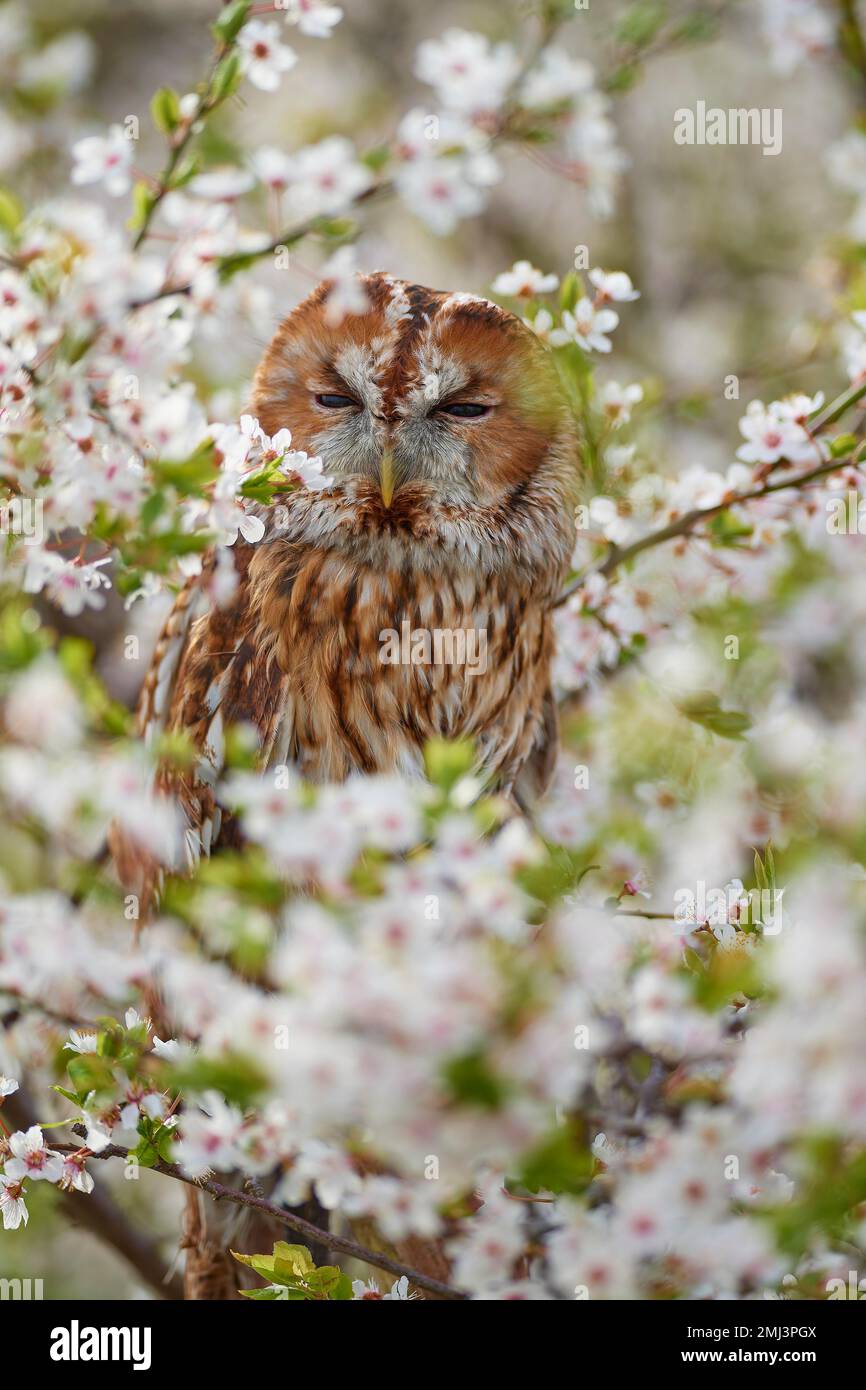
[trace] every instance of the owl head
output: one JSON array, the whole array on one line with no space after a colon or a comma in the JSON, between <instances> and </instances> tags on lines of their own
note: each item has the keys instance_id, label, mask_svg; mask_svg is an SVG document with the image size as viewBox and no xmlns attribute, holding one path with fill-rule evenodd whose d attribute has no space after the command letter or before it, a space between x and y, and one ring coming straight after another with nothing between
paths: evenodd
<instances>
[{"instance_id":1,"label":"owl head","mask_svg":"<svg viewBox=\"0 0 866 1390\"><path fill-rule=\"evenodd\" d=\"M254 381L252 409L269 435L289 427L295 446L322 457L326 473L335 477L334 498L343 510L349 498L367 526L395 533L434 521L441 527L460 518L473 524L477 535L511 520L519 531L519 516L544 508L551 541L562 522L571 535L570 500L576 477L573 423L549 352L519 319L487 300L467 294L440 292L377 273L360 278L367 309L335 323L329 312L330 282L324 282L283 321L261 363Z\"/></svg>"}]
</instances>

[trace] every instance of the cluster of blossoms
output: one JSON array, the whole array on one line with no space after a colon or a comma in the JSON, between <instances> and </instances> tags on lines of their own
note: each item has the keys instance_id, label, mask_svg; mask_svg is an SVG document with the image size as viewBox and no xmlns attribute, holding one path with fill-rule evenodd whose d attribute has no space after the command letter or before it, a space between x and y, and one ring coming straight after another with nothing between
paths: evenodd
<instances>
[{"instance_id":1,"label":"cluster of blossoms","mask_svg":"<svg viewBox=\"0 0 866 1390\"><path fill-rule=\"evenodd\" d=\"M65 202L17 226L14 236L15 264L0 271L0 474L19 524L7 526L11 542L2 559L2 575L31 595L44 592L68 615L103 606L110 581L105 566L113 558L123 593L155 592L166 575L177 577L197 572L202 551L213 541L228 547L241 532L248 541L262 536L262 523L249 515L243 488L279 472L286 485L322 486L321 463L292 448L288 430L271 442L250 416L231 426L212 419L182 374L191 359L191 338L236 317L253 324L270 300L229 288L217 296L212 264L215 245L237 245L231 212L221 207L202 224L179 196L169 211L178 226L177 263L190 278L189 294L154 298L164 280L165 268L151 257L134 257L100 211ZM63 544L70 531L87 535L101 555Z\"/></svg>"},{"instance_id":2,"label":"cluster of blossoms","mask_svg":"<svg viewBox=\"0 0 866 1390\"><path fill-rule=\"evenodd\" d=\"M370 777L312 794L280 769L266 779L236 770L220 791L264 857L255 868L176 882L132 953L119 928L120 908L93 901L74 909L61 891L34 894L7 887L0 916L0 988L21 1010L4 1041L3 1067L36 1081L48 1034L69 1058L61 1099L43 1100L42 1123L76 1122L81 1140L51 1148L39 1127L11 1134L3 1145L2 1208L7 1228L25 1222L28 1183L40 1179L90 1190L87 1158L118 1144L145 1166L156 1156L179 1163L191 1177L236 1170L268 1184L274 1199L294 1206L310 1196L353 1221L372 1220L385 1240L439 1239L451 1254L455 1284L480 1299L773 1297L786 1277L829 1281L866 1235L854 1212L839 1247L811 1213L819 1172L801 1142L811 1129L836 1136L835 1161L842 1171L866 1136L861 1074L866 948L862 932L862 881L839 849L858 833L859 811L833 800L835 770L863 731L863 713L824 733L823 778L787 780L789 803L759 817L772 744L749 737L738 770L703 730L689 738L656 720L655 735L678 760L667 786L644 787L618 744L643 695L625 685L612 718L594 721L590 790L571 790L569 851L553 847L480 791L455 750L431 762L429 787ZM639 869L650 874L657 905L696 872L712 882L749 863L750 844L772 833L779 856L800 866L786 885L782 931L733 911L723 930L697 913L643 917ZM26 681L28 701L62 678L42 663L12 682L7 705ZM13 824L52 829L35 797L24 818L7 806ZM172 1031L135 1011L142 997L156 1000ZM794 1255L776 1240L800 1222L804 1239ZM817 817L828 840L801 859ZM558 858L567 853L569 888L553 890ZM755 784L753 818L745 823L742 781ZM682 818L698 750L700 787ZM473 1193L474 1216L454 1217ZM55 1016L80 1020L66 1036Z\"/></svg>"}]
</instances>

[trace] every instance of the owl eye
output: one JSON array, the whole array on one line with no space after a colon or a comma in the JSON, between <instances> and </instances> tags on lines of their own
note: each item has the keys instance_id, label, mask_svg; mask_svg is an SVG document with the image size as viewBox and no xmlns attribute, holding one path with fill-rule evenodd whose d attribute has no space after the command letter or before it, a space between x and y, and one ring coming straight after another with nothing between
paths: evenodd
<instances>
[{"instance_id":1,"label":"owl eye","mask_svg":"<svg viewBox=\"0 0 866 1390\"><path fill-rule=\"evenodd\" d=\"M353 408L360 409L359 402L348 396L337 394L321 393L323 394L317 394L315 398L318 404L326 408L337 409Z\"/></svg>"},{"instance_id":2,"label":"owl eye","mask_svg":"<svg viewBox=\"0 0 866 1390\"><path fill-rule=\"evenodd\" d=\"M488 414L491 407L479 403L455 402L438 407L438 412L461 418L476 418Z\"/></svg>"}]
</instances>

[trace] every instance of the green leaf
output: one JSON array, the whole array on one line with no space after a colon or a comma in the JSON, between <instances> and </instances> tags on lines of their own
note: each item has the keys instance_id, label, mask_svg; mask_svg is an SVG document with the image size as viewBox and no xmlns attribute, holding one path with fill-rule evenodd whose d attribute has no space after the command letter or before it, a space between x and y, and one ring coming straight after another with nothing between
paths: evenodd
<instances>
[{"instance_id":1,"label":"green leaf","mask_svg":"<svg viewBox=\"0 0 866 1390\"><path fill-rule=\"evenodd\" d=\"M462 778L472 771L476 757L473 743L467 740L453 741L434 739L427 742L424 751L425 768L430 781L447 793Z\"/></svg>"},{"instance_id":2,"label":"green leaf","mask_svg":"<svg viewBox=\"0 0 866 1390\"><path fill-rule=\"evenodd\" d=\"M751 726L751 718L743 712L722 710L718 696L709 692L702 692L677 705L680 711L689 719L719 736L735 740L741 739L743 735Z\"/></svg>"},{"instance_id":3,"label":"green leaf","mask_svg":"<svg viewBox=\"0 0 866 1390\"><path fill-rule=\"evenodd\" d=\"M831 457L836 458L840 458L849 454L856 448L858 441L854 434L847 433L836 437L831 441L829 446Z\"/></svg>"},{"instance_id":4,"label":"green leaf","mask_svg":"<svg viewBox=\"0 0 866 1390\"><path fill-rule=\"evenodd\" d=\"M127 224L130 231L138 231L144 225L153 209L155 202L155 196L150 187L145 181L139 181L133 186L132 197L133 210Z\"/></svg>"},{"instance_id":5,"label":"green leaf","mask_svg":"<svg viewBox=\"0 0 866 1390\"><path fill-rule=\"evenodd\" d=\"M571 270L563 279L560 290L560 305L563 310L573 311L582 290L581 280L576 271Z\"/></svg>"},{"instance_id":6,"label":"green leaf","mask_svg":"<svg viewBox=\"0 0 866 1390\"><path fill-rule=\"evenodd\" d=\"M140 514L141 525L146 530L150 530L154 523L165 508L166 504L165 494L159 491L154 491L147 499L142 507Z\"/></svg>"},{"instance_id":7,"label":"green leaf","mask_svg":"<svg viewBox=\"0 0 866 1390\"><path fill-rule=\"evenodd\" d=\"M217 264L218 274L221 283L226 283L239 273L249 268L262 258L262 252L250 252L248 253L237 253L220 258Z\"/></svg>"},{"instance_id":8,"label":"green leaf","mask_svg":"<svg viewBox=\"0 0 866 1390\"><path fill-rule=\"evenodd\" d=\"M211 442L207 442L187 458L179 461L158 459L151 464L151 470L158 479L173 486L184 496L203 494L209 485L215 481L219 471L217 466L214 447Z\"/></svg>"},{"instance_id":9,"label":"green leaf","mask_svg":"<svg viewBox=\"0 0 866 1390\"><path fill-rule=\"evenodd\" d=\"M152 96L150 108L152 117L157 128L167 135L171 135L180 123L181 115L179 98L177 94L171 87L161 87Z\"/></svg>"},{"instance_id":10,"label":"green leaf","mask_svg":"<svg viewBox=\"0 0 866 1390\"><path fill-rule=\"evenodd\" d=\"M24 213L23 206L15 195L10 191L4 188L0 188L0 229L10 234L15 232L23 217Z\"/></svg>"},{"instance_id":11,"label":"green leaf","mask_svg":"<svg viewBox=\"0 0 866 1390\"><path fill-rule=\"evenodd\" d=\"M558 899L576 890L585 874L597 866L586 863L585 856L564 846L552 845L549 849L548 857L541 862L530 864L518 872L518 882L531 896L546 904L552 904Z\"/></svg>"},{"instance_id":12,"label":"green leaf","mask_svg":"<svg viewBox=\"0 0 866 1390\"><path fill-rule=\"evenodd\" d=\"M273 1259L289 1266L295 1275L301 1276L309 1273L316 1268L310 1252L308 1248L304 1246L280 1241L275 1244L273 1250Z\"/></svg>"},{"instance_id":13,"label":"green leaf","mask_svg":"<svg viewBox=\"0 0 866 1390\"><path fill-rule=\"evenodd\" d=\"M532 1193L544 1189L557 1193L581 1194L591 1181L594 1166L592 1153L568 1126L562 1126L533 1150L525 1161L521 1177L523 1183Z\"/></svg>"},{"instance_id":14,"label":"green leaf","mask_svg":"<svg viewBox=\"0 0 866 1390\"><path fill-rule=\"evenodd\" d=\"M506 1088L504 1082L496 1076L483 1053L476 1051L449 1060L443 1068L443 1078L450 1089L455 1100L493 1110L498 1109L506 1097Z\"/></svg>"},{"instance_id":15,"label":"green leaf","mask_svg":"<svg viewBox=\"0 0 866 1390\"><path fill-rule=\"evenodd\" d=\"M251 1105L267 1088L267 1078L259 1066L251 1059L243 1055L228 1052L217 1058L198 1056L171 1070L172 1084L184 1092L194 1091L200 1093L213 1089L217 1091L229 1101L243 1107Z\"/></svg>"},{"instance_id":16,"label":"green leaf","mask_svg":"<svg viewBox=\"0 0 866 1390\"><path fill-rule=\"evenodd\" d=\"M209 104L211 108L225 101L236 91L241 82L243 74L240 58L237 52L230 52L218 65L213 75L210 90Z\"/></svg>"},{"instance_id":17,"label":"green leaf","mask_svg":"<svg viewBox=\"0 0 866 1390\"><path fill-rule=\"evenodd\" d=\"M389 161L391 156L391 152L388 146L384 145L370 150L361 156L361 162L375 173L379 173L386 166Z\"/></svg>"},{"instance_id":18,"label":"green leaf","mask_svg":"<svg viewBox=\"0 0 866 1390\"><path fill-rule=\"evenodd\" d=\"M347 217L339 218L323 218L317 220L315 226L315 233L331 240L346 240L352 238L355 234L357 225L353 219Z\"/></svg>"},{"instance_id":19,"label":"green leaf","mask_svg":"<svg viewBox=\"0 0 866 1390\"><path fill-rule=\"evenodd\" d=\"M247 19L252 5L252 0L232 0L221 11L212 27L212 31L215 37L225 44L233 43Z\"/></svg>"},{"instance_id":20,"label":"green leaf","mask_svg":"<svg viewBox=\"0 0 866 1390\"><path fill-rule=\"evenodd\" d=\"M654 38L666 19L668 7L662 3L644 3L634 4L621 18L616 30L616 36L619 41L641 49Z\"/></svg>"},{"instance_id":21,"label":"green leaf","mask_svg":"<svg viewBox=\"0 0 866 1390\"><path fill-rule=\"evenodd\" d=\"M706 529L713 543L720 546L735 547L753 534L753 527L745 521L737 518L731 511L725 510L713 516L706 525Z\"/></svg>"},{"instance_id":22,"label":"green leaf","mask_svg":"<svg viewBox=\"0 0 866 1390\"><path fill-rule=\"evenodd\" d=\"M142 1137L135 1149L129 1151L135 1158L140 1167L153 1168L159 1160L159 1154L157 1149L148 1137Z\"/></svg>"}]
</instances>

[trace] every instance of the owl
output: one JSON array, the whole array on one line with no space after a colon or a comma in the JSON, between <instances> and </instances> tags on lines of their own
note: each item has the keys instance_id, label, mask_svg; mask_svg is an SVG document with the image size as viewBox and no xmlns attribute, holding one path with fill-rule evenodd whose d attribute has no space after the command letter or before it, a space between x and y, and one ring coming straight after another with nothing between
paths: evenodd
<instances>
[{"instance_id":1,"label":"owl","mask_svg":"<svg viewBox=\"0 0 866 1390\"><path fill-rule=\"evenodd\" d=\"M138 711L145 738L163 730L183 733L197 751L196 771L160 773L160 785L180 802L185 818L185 855L190 868L217 846L239 844L238 827L217 800L226 729L239 723L253 726L262 769L287 764L313 784L340 781L354 773L422 776L425 743L432 739L470 739L483 780L523 808L539 797L551 774L557 746L556 708L551 690L552 614L572 554L577 455L573 421L551 354L519 319L483 298L428 289L379 273L362 278L367 309L336 324L327 308L332 285L322 283L279 327L256 372L250 407L268 436L289 428L293 447L321 457L331 484L320 491L298 486L259 512L266 534L254 545L239 537L233 548L234 592L221 606L207 600L209 562L181 593L160 637ZM193 1202L187 1266L222 1289L231 1281ZM119 842L114 850L122 878L149 900L155 874Z\"/></svg>"},{"instance_id":2,"label":"owl","mask_svg":"<svg viewBox=\"0 0 866 1390\"><path fill-rule=\"evenodd\" d=\"M321 457L332 484L321 491L300 487L260 512L267 531L255 545L239 539L233 549L236 591L222 607L207 602L207 569L181 592L159 640L138 710L144 736L163 730L185 733L201 757L195 778L165 772L162 784L179 799L186 817L185 854L190 865L237 834L213 793L229 725L253 725L262 767L288 764L313 783L341 781L353 773L422 775L424 743L433 738L472 740L480 776L520 806L532 804L549 781L557 745L556 707L551 690L552 608L571 559L577 462L573 421L550 354L522 321L489 301L466 294L435 291L378 273L362 278L368 309L335 325L327 312L330 284L323 283L283 321L256 371L250 407L268 435L288 427L293 447Z\"/></svg>"}]
</instances>

